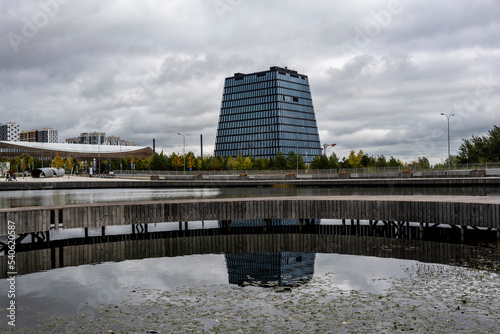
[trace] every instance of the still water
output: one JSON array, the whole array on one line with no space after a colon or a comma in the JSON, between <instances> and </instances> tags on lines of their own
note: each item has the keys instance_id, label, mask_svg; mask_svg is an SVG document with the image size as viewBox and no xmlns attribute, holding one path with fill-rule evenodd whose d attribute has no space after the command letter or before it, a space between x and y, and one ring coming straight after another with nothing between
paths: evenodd
<instances>
[{"instance_id":1,"label":"still water","mask_svg":"<svg viewBox=\"0 0 500 334\"><path fill-rule=\"evenodd\" d=\"M77 242L54 241L17 254L17 263L26 270L16 277L17 328L31 332L111 332L144 333L149 329L163 333L208 332L234 333L239 332L291 333L316 332L348 333L353 332L394 332L412 330L418 332L479 332L492 333L498 330L500 302L499 250L426 241L354 236L317 234L284 226L283 230L238 228L224 229L199 226L190 231L151 232L139 235L95 237ZM0 282L0 291L8 291L9 283L3 278Z\"/></svg>"},{"instance_id":2,"label":"still water","mask_svg":"<svg viewBox=\"0 0 500 334\"><path fill-rule=\"evenodd\" d=\"M4 296L0 300L0 329L14 332L141 333L152 330L162 333L216 332L221 333L346 333L403 332L498 332L500 303L500 248L496 247L478 247L427 240L389 238L359 233L360 229L354 227L344 235L330 235L324 231L331 222L324 220L303 229L292 222L283 222L282 230L275 226L254 228L256 221L242 224L239 230L234 223L228 228L216 221L190 222L188 231L175 224L150 224L147 233L131 233L130 226L108 227L104 238L99 229L89 229L86 239L82 229L52 231L50 241L30 245L27 237L16 253L17 274L15 280L16 328L8 326L6 292L13 288L4 271L1 276L0 290ZM344 195L363 193L363 189L354 190L305 188L148 189L56 190L0 192L1 207L40 206L86 203L197 198L277 196ZM443 189L441 193L460 195L497 196L494 192ZM423 194L424 189L386 190L381 193ZM0 256L2 267L7 269L7 257Z\"/></svg>"},{"instance_id":3,"label":"still water","mask_svg":"<svg viewBox=\"0 0 500 334\"><path fill-rule=\"evenodd\" d=\"M57 205L114 202L170 200L177 199L190 199L201 198L205 199L216 198L270 197L277 196L338 196L361 195L444 195L467 196L500 196L499 190L485 187L478 188L468 187L455 187L451 188L435 187L404 188L392 187L378 188L374 187L327 188L285 187L264 187L258 188L178 189L129 189L125 188L115 189L90 189L56 190L5 191L0 191L0 208L11 208L27 206L50 206Z\"/></svg>"}]
</instances>

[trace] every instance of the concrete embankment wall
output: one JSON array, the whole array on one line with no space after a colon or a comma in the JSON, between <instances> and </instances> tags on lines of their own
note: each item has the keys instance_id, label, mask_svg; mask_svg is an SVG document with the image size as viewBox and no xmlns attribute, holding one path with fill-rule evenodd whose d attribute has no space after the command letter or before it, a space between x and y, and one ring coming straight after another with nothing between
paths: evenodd
<instances>
[{"instance_id":1,"label":"concrete embankment wall","mask_svg":"<svg viewBox=\"0 0 500 334\"><path fill-rule=\"evenodd\" d=\"M97 182L91 179L74 181L69 180L49 181L25 181L21 179L16 182L1 182L0 187L0 191L17 190L60 189L100 189L123 188L218 188L241 187L261 187L284 186L309 187L328 187L332 188L359 187L363 188L378 187L392 188L399 187L493 187L500 188L500 178L494 177L483 177L481 178L449 178L377 179L305 179L275 180L269 179L213 180L196 179L186 180L164 180L154 181L146 180L142 181L136 180L113 180L99 179Z\"/></svg>"},{"instance_id":2,"label":"concrete embankment wall","mask_svg":"<svg viewBox=\"0 0 500 334\"><path fill-rule=\"evenodd\" d=\"M495 228L500 228L500 203L487 201L478 197L436 197L432 199L415 196L348 196L344 197L317 197L220 199L202 200L181 200L169 201L72 205L45 208L37 207L0 209L0 235L7 235L8 221L14 222L16 234L46 231L62 227L66 229L73 228L152 223L211 220L260 219L278 219L282 218L301 219L319 218L334 219L350 219L434 223Z\"/></svg>"}]
</instances>

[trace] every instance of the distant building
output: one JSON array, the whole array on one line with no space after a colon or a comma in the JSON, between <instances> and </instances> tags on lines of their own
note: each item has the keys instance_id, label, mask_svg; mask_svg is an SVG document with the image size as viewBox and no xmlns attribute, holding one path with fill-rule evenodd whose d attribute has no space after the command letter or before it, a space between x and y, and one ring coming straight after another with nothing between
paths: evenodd
<instances>
[{"instance_id":1,"label":"distant building","mask_svg":"<svg viewBox=\"0 0 500 334\"><path fill-rule=\"evenodd\" d=\"M65 143L19 142L0 141L0 156L12 159L25 153L29 154L32 157L43 160L52 159L58 154L63 158L67 157L76 158L80 161L91 161L94 159L99 159L103 160L110 159L116 159L130 156L134 159L144 158L148 158L153 154L153 150L149 147L141 146L127 146L105 145L68 144Z\"/></svg>"},{"instance_id":2,"label":"distant building","mask_svg":"<svg viewBox=\"0 0 500 334\"><path fill-rule=\"evenodd\" d=\"M25 142L33 142L54 143L58 143L58 130L50 128L44 128L40 130L35 129L31 130L24 130L20 132L20 141Z\"/></svg>"},{"instance_id":3,"label":"distant building","mask_svg":"<svg viewBox=\"0 0 500 334\"><path fill-rule=\"evenodd\" d=\"M66 143L73 144L79 144L102 145L112 145L131 146L135 146L135 142L132 141L120 140L120 137L114 136L106 136L105 132L91 132L89 133L81 133L79 137L69 138L66 139Z\"/></svg>"},{"instance_id":4,"label":"distant building","mask_svg":"<svg viewBox=\"0 0 500 334\"><path fill-rule=\"evenodd\" d=\"M104 145L105 137L105 133L103 132L92 132L88 133L84 132L86 133L81 133L79 137L69 138L66 139L66 143L77 144L85 144L96 145L100 144Z\"/></svg>"},{"instance_id":5,"label":"distant building","mask_svg":"<svg viewBox=\"0 0 500 334\"><path fill-rule=\"evenodd\" d=\"M37 142L38 134L38 130L34 129L32 130L24 130L20 132L20 141L25 142Z\"/></svg>"},{"instance_id":6,"label":"distant building","mask_svg":"<svg viewBox=\"0 0 500 334\"><path fill-rule=\"evenodd\" d=\"M49 143L58 143L58 130L57 130L50 128L44 128L40 130L38 130L38 136L37 140L38 142Z\"/></svg>"},{"instance_id":7,"label":"distant building","mask_svg":"<svg viewBox=\"0 0 500 334\"><path fill-rule=\"evenodd\" d=\"M253 156L257 158L274 158L279 151L285 155L292 151L301 154L305 163L310 163L315 156L322 154L317 125L307 76L288 69L275 66L266 71L249 74L236 73L233 77L226 78L223 93L214 152L216 156Z\"/></svg>"},{"instance_id":8,"label":"distant building","mask_svg":"<svg viewBox=\"0 0 500 334\"><path fill-rule=\"evenodd\" d=\"M0 141L20 141L20 126L17 124L13 122L9 122L5 124L0 124Z\"/></svg>"}]
</instances>

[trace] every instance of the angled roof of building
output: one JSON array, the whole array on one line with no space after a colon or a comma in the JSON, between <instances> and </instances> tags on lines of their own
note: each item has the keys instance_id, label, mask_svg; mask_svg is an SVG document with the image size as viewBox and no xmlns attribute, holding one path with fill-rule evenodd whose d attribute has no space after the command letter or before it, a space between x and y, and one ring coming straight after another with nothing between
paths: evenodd
<instances>
[{"instance_id":1,"label":"angled roof of building","mask_svg":"<svg viewBox=\"0 0 500 334\"><path fill-rule=\"evenodd\" d=\"M25 152L31 155L37 155L38 153L45 152L54 155L57 153L62 156L85 157L98 155L107 156L114 158L131 155L135 157L149 157L153 152L152 148L145 146L131 146L109 145L72 144L62 143L19 142L7 141L0 141L0 153L7 155L24 151Z\"/></svg>"}]
</instances>

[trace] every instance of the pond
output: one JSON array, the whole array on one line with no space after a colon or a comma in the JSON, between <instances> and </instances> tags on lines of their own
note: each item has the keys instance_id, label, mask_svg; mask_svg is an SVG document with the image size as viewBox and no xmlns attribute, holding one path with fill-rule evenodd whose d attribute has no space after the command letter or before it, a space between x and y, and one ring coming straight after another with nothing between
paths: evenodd
<instances>
[{"instance_id":1,"label":"pond","mask_svg":"<svg viewBox=\"0 0 500 334\"><path fill-rule=\"evenodd\" d=\"M65 332L81 333L104 332L145 333L150 330L164 333L207 332L230 333L375 333L412 331L417 332L497 332L500 325L500 252L494 231L479 230L467 234L478 238L473 245L460 244L460 233L450 228L435 229L423 239L417 225L408 227L402 239L388 223L372 229L366 223L339 225L339 221L323 219L298 226L298 221L278 221L267 225L255 220L244 222L195 221L188 224L167 223L149 224L147 231L131 230L131 226L108 226L104 237L100 228L50 231L50 240L32 242L29 237L16 246L16 268L15 281L4 270L1 274L0 289L6 297L14 285L15 297L1 298L0 329L26 333ZM270 196L352 195L359 194L444 194L486 196L497 196L494 191L463 189L387 189L383 190L271 187L267 188L195 189L111 189L16 191L0 192L0 207L42 206L89 203L196 198L228 198ZM15 300L16 327L9 326L7 303ZM8 255L0 257L1 268L7 268Z\"/></svg>"},{"instance_id":2,"label":"pond","mask_svg":"<svg viewBox=\"0 0 500 334\"><path fill-rule=\"evenodd\" d=\"M4 191L0 191L0 208L10 208L30 206L47 206L94 203L140 201L155 201L181 199L193 199L261 197L308 196L391 195L444 195L467 196L500 196L498 189L485 187L418 187L414 188L384 187L357 187L335 188L315 188L286 186L275 187L221 188L187 189L174 189L170 188L162 189L138 188L129 189L125 188L111 189L88 189L54 190Z\"/></svg>"},{"instance_id":3,"label":"pond","mask_svg":"<svg viewBox=\"0 0 500 334\"><path fill-rule=\"evenodd\" d=\"M499 329L500 291L499 248L477 247L428 241L291 232L277 229L269 231L242 229L242 234L236 229L200 228L188 235L170 231L125 237L115 236L102 243L98 238L74 244L52 244L48 247L17 253L18 263L33 269L31 273L16 276L16 332L109 332L144 333L151 329L163 333L208 332L231 333L294 333L315 332L360 333L413 331L418 332L495 332ZM4 278L0 282L0 291L9 291L9 282ZM35 266L44 260L49 265L43 271ZM6 320L7 309L3 306L0 315ZM9 329L3 320L0 328Z\"/></svg>"}]
</instances>

